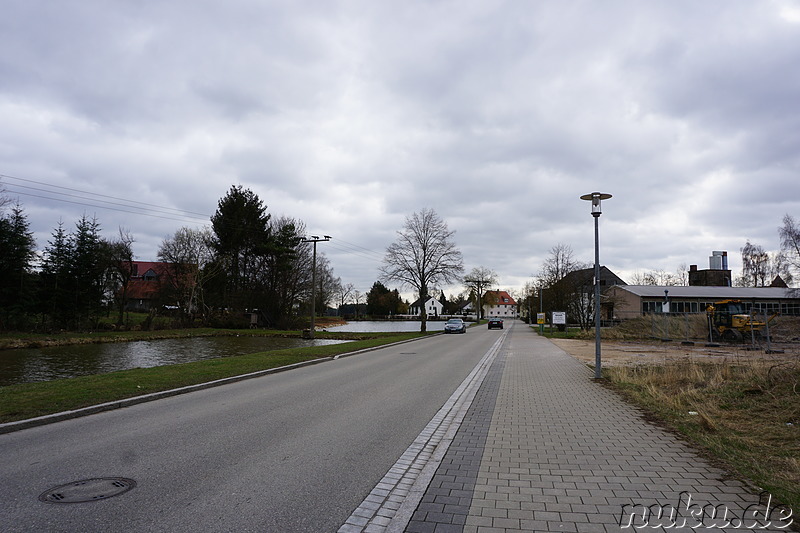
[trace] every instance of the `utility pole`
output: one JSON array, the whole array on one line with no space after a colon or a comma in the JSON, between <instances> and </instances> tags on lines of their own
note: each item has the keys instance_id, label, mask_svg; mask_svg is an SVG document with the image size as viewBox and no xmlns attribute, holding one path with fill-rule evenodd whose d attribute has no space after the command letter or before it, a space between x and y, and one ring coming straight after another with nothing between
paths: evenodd
<instances>
[{"instance_id":1,"label":"utility pole","mask_svg":"<svg viewBox=\"0 0 800 533\"><path fill-rule=\"evenodd\" d=\"M312 279L312 295L311 316L309 338L313 340L315 335L316 293L316 266L317 244L319 242L325 242L331 240L331 237L326 235L322 237L312 235L311 238L304 238L302 242L313 243Z\"/></svg>"}]
</instances>

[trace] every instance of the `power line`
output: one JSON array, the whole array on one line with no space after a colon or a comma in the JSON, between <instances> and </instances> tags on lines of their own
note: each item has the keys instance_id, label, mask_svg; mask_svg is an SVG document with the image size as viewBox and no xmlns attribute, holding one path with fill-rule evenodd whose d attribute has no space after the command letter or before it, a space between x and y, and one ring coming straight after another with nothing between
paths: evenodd
<instances>
[{"instance_id":1,"label":"power line","mask_svg":"<svg viewBox=\"0 0 800 533\"><path fill-rule=\"evenodd\" d=\"M16 191L7 189L7 191L27 196L51 200L78 205L80 205L119 212L141 215L181 222L197 222L198 219L191 220L187 219L181 219L138 211L131 211L123 209L107 207L105 206L88 203L49 197L20 191Z\"/></svg>"},{"instance_id":2,"label":"power line","mask_svg":"<svg viewBox=\"0 0 800 533\"><path fill-rule=\"evenodd\" d=\"M72 188L36 180L0 173L0 179L33 184L43 186L39 187L18 183L8 184L4 192L52 201L106 210L186 223L209 222L213 216L205 214L142 202L119 197ZM338 238L328 244L335 250L376 262L381 262L384 254ZM244 227L228 223L228 227Z\"/></svg>"},{"instance_id":3,"label":"power line","mask_svg":"<svg viewBox=\"0 0 800 533\"><path fill-rule=\"evenodd\" d=\"M337 244L342 243L346 251L358 254L366 257L370 257L374 259L381 260L383 259L383 253L376 252L374 251L356 244L345 241L337 237Z\"/></svg>"},{"instance_id":4,"label":"power line","mask_svg":"<svg viewBox=\"0 0 800 533\"><path fill-rule=\"evenodd\" d=\"M73 197L82 200L86 200L84 202L49 196L22 191L11 188L5 190L15 194L73 204L86 206L115 211L156 217L170 220L183 221L191 221L206 220L208 219L173 213L170 212L111 202L107 202L106 205L100 205L93 203L86 203L94 201L90 198L86 198L76 195L72 195L68 194L63 196ZM60 194L44 189L15 185L12 187L21 187L46 193L53 194ZM184 216L184 218L179 219L164 215L171 215ZM119 207L109 207L114 205L129 209L120 209ZM128 210L130 209L136 209L137 211ZM162 213L162 215L154 214L155 213Z\"/></svg>"},{"instance_id":5,"label":"power line","mask_svg":"<svg viewBox=\"0 0 800 533\"><path fill-rule=\"evenodd\" d=\"M90 197L103 198L124 202L124 204L120 204L113 202L105 202L114 205L121 205L125 207L150 210L158 212L165 212L191 218L201 217L207 219L211 216L204 213L200 213L163 206L92 192L53 184L9 175L0 173L0 179L7 179L40 185L54 189L58 189L78 193L89 196L89 198L82 196L23 185L16 184L15 186L49 193L59 195L78 198L91 201L102 201ZM142 208L136 207L136 205L145 206ZM57 201L60 199L54 198L49 198Z\"/></svg>"}]
</instances>

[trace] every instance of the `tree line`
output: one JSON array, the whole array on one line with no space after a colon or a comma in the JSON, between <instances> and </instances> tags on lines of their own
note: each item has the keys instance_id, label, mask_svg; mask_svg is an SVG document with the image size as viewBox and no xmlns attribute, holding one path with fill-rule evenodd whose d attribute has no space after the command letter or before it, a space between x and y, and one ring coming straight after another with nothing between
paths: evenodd
<instances>
[{"instance_id":1,"label":"tree line","mask_svg":"<svg viewBox=\"0 0 800 533\"><path fill-rule=\"evenodd\" d=\"M181 325L236 325L244 320L243 311L256 312L263 323L276 327L292 327L311 310L311 245L305 241L306 228L302 221L288 217L273 218L260 198L253 192L240 186L233 186L219 202L209 228L198 229L183 227L161 242L157 259L167 265L150 315L156 315L165 304L174 308L175 318ZM44 249L38 250L25 212L18 203L0 213L0 270L0 330L95 329L101 317L114 316L117 324L123 324L134 266L133 236L122 228L114 239L101 237L99 220L84 215L76 222L74 230L68 231L60 220ZM336 278L324 253L318 255L316 265L316 309L324 309L341 289L341 280Z\"/></svg>"}]
</instances>

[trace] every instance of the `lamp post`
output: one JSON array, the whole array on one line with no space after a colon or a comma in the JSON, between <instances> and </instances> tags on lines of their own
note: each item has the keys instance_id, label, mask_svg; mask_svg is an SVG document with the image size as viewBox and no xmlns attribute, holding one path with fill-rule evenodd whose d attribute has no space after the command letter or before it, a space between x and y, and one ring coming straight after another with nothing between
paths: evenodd
<instances>
[{"instance_id":1,"label":"lamp post","mask_svg":"<svg viewBox=\"0 0 800 533\"><path fill-rule=\"evenodd\" d=\"M601 353L600 320L601 316L600 307L600 274L599 251L599 218L601 214L601 200L611 199L612 195L606 193L595 192L583 195L579 198L583 200L591 201L591 213L594 218L595 246L594 287L595 315L595 379L599 379L602 377L601 370Z\"/></svg>"},{"instance_id":2,"label":"lamp post","mask_svg":"<svg viewBox=\"0 0 800 533\"><path fill-rule=\"evenodd\" d=\"M312 279L312 294L311 319L309 335L310 340L315 338L315 321L316 289L316 251L318 242L330 241L331 237L326 235L322 237L312 235L311 238L304 238L302 242L308 242L313 243Z\"/></svg>"}]
</instances>

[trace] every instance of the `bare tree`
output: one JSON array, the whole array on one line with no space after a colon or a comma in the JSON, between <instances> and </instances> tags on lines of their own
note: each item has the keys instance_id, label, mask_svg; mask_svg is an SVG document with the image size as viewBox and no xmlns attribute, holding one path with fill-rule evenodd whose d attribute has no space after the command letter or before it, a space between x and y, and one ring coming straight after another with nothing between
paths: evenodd
<instances>
[{"instance_id":1,"label":"bare tree","mask_svg":"<svg viewBox=\"0 0 800 533\"><path fill-rule=\"evenodd\" d=\"M353 294L353 298L355 302L355 313L354 311L355 318L357 321L359 315L358 314L360 302L364 295L361 291L357 290L354 290L352 294Z\"/></svg>"},{"instance_id":2,"label":"bare tree","mask_svg":"<svg viewBox=\"0 0 800 533\"><path fill-rule=\"evenodd\" d=\"M745 287L762 287L769 286L778 275L787 283L791 282L793 278L787 258L786 253L782 251L772 253L768 252L761 246L757 244L753 244L748 240L740 250L742 255L742 274L737 280L737 285Z\"/></svg>"},{"instance_id":3,"label":"bare tree","mask_svg":"<svg viewBox=\"0 0 800 533\"><path fill-rule=\"evenodd\" d=\"M539 279L542 285L549 288L559 281L568 274L585 266L584 264L575 259L571 246L561 243L559 243L551 248L550 254L545 260L539 275Z\"/></svg>"},{"instance_id":4,"label":"bare tree","mask_svg":"<svg viewBox=\"0 0 800 533\"><path fill-rule=\"evenodd\" d=\"M632 285L667 286L688 285L688 274L686 274L683 264L675 274L667 272L663 269L658 269L645 272L636 271L630 279ZM686 282L683 280L686 275Z\"/></svg>"},{"instance_id":5,"label":"bare tree","mask_svg":"<svg viewBox=\"0 0 800 533\"><path fill-rule=\"evenodd\" d=\"M770 259L769 255L761 245L751 243L748 239L745 245L740 250L742 257L742 285L752 287L762 287L768 284L767 279L769 275L770 265Z\"/></svg>"},{"instance_id":6,"label":"bare tree","mask_svg":"<svg viewBox=\"0 0 800 533\"><path fill-rule=\"evenodd\" d=\"M497 284L497 274L492 270L482 265L471 270L464 278L464 283L468 289L473 295L476 305L476 317L479 322L481 318L484 303L484 290Z\"/></svg>"},{"instance_id":7,"label":"bare tree","mask_svg":"<svg viewBox=\"0 0 800 533\"><path fill-rule=\"evenodd\" d=\"M117 305L118 314L116 324L121 327L124 322L124 314L128 301L128 290L133 273L133 262L134 256L132 247L135 240L129 230L120 227L118 238L107 243L109 255L108 278L110 292Z\"/></svg>"},{"instance_id":8,"label":"bare tree","mask_svg":"<svg viewBox=\"0 0 800 533\"><path fill-rule=\"evenodd\" d=\"M160 260L167 263L167 275L170 282L166 284L175 291L175 298L184 318L189 320L195 310L199 310L205 322L208 317L208 309L205 302L205 288L209 281L219 273L220 264L213 261L213 236L210 228L196 229L184 227L176 231L173 237L164 239L158 250L158 256Z\"/></svg>"},{"instance_id":9,"label":"bare tree","mask_svg":"<svg viewBox=\"0 0 800 533\"><path fill-rule=\"evenodd\" d=\"M340 309L347 304L355 289L354 285L351 283L346 284L342 284L340 278L339 281L338 290L335 295Z\"/></svg>"},{"instance_id":10,"label":"bare tree","mask_svg":"<svg viewBox=\"0 0 800 533\"><path fill-rule=\"evenodd\" d=\"M398 240L388 247L380 270L382 282L394 281L416 289L422 302L421 326L420 331L425 332L427 328L424 304L428 296L429 288L436 284L447 284L456 281L463 270L463 261L461 253L456 247L452 239L455 232L448 229L447 224L431 209L425 208L419 213L415 213L406 219L403 229L398 232Z\"/></svg>"},{"instance_id":11,"label":"bare tree","mask_svg":"<svg viewBox=\"0 0 800 533\"><path fill-rule=\"evenodd\" d=\"M569 245L560 243L550 249L550 255L546 258L539 275L538 283L544 290L543 296L545 305L550 311L567 311L569 316L581 323L582 327L586 327L593 315L593 292L589 289L594 275L589 264L580 262L574 258L574 252Z\"/></svg>"},{"instance_id":12,"label":"bare tree","mask_svg":"<svg viewBox=\"0 0 800 533\"><path fill-rule=\"evenodd\" d=\"M681 263L678 268L675 274L675 279L676 281L675 285L680 286L689 286L688 277L688 269L686 263Z\"/></svg>"},{"instance_id":13,"label":"bare tree","mask_svg":"<svg viewBox=\"0 0 800 533\"><path fill-rule=\"evenodd\" d=\"M5 194L6 190L0 183L0 214L2 214L2 208L9 204L12 200Z\"/></svg>"},{"instance_id":14,"label":"bare tree","mask_svg":"<svg viewBox=\"0 0 800 533\"><path fill-rule=\"evenodd\" d=\"M781 243L781 250L788 265L787 270L800 276L800 226L791 215L787 214L783 218L783 226L779 228L779 235ZM784 280L790 284L790 280Z\"/></svg>"},{"instance_id":15,"label":"bare tree","mask_svg":"<svg viewBox=\"0 0 800 533\"><path fill-rule=\"evenodd\" d=\"M324 253L320 253L317 258L316 291L316 300L314 308L319 313L325 314L328 307L339 290L340 278L335 277L330 262Z\"/></svg>"}]
</instances>

